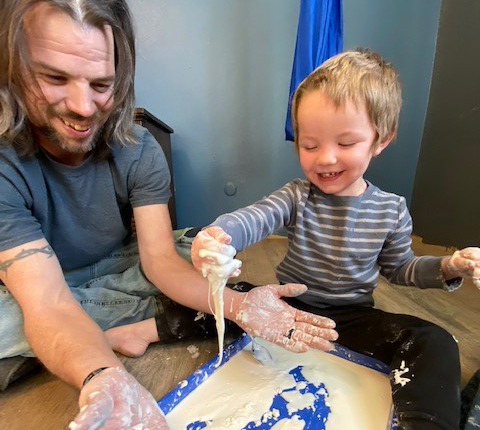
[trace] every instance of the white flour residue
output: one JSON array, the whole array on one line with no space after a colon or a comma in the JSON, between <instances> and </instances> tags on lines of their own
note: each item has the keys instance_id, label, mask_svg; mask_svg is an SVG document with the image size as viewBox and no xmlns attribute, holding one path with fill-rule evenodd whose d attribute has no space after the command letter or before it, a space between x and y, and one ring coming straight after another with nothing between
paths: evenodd
<instances>
[{"instance_id":1,"label":"white flour residue","mask_svg":"<svg viewBox=\"0 0 480 430\"><path fill-rule=\"evenodd\" d=\"M187 348L188 351L193 359L198 357L200 355L199 350L199 348L193 345L189 345Z\"/></svg>"},{"instance_id":2,"label":"white flour residue","mask_svg":"<svg viewBox=\"0 0 480 430\"><path fill-rule=\"evenodd\" d=\"M206 316L204 312L198 311L196 317L195 316L194 321L199 321L197 320L204 319L205 321L206 317Z\"/></svg>"},{"instance_id":3,"label":"white flour residue","mask_svg":"<svg viewBox=\"0 0 480 430\"><path fill-rule=\"evenodd\" d=\"M295 430L304 428L305 422L298 419L295 415L289 419L276 415L276 410L272 408L273 398L278 394L285 398L291 411L303 409L311 404L311 397L299 393L309 382L319 388L315 395L324 397L331 411L325 424L327 430L385 430L389 421L392 404L391 390L388 376L376 371L324 352L311 349L305 353L296 354L258 338L259 342L268 349L274 359L267 365L259 364L253 357L250 350L244 349L219 368L166 416L167 422L171 429L183 429L195 421L207 422L206 430L237 430L245 427L249 422L264 423L273 417L280 420L271 427L276 430ZM306 381L297 382L289 371L302 365L301 373Z\"/></svg>"},{"instance_id":4,"label":"white flour residue","mask_svg":"<svg viewBox=\"0 0 480 430\"><path fill-rule=\"evenodd\" d=\"M262 416L261 420L256 421L255 424L257 427L264 423L273 418L278 418L280 415L280 413L277 408L276 410L275 408L270 411L267 412Z\"/></svg>"},{"instance_id":5,"label":"white flour residue","mask_svg":"<svg viewBox=\"0 0 480 430\"><path fill-rule=\"evenodd\" d=\"M278 422L271 427L271 430L303 430L305 426L305 421L301 420L298 416L295 416L290 419L283 419Z\"/></svg>"},{"instance_id":6,"label":"white flour residue","mask_svg":"<svg viewBox=\"0 0 480 430\"><path fill-rule=\"evenodd\" d=\"M403 388L409 381L410 383L411 379L406 377L402 377L402 375L408 372L409 372L409 368L405 366L405 362L403 359L401 363L400 369L394 369L393 371L394 383L396 384L400 384Z\"/></svg>"},{"instance_id":7,"label":"white flour residue","mask_svg":"<svg viewBox=\"0 0 480 430\"><path fill-rule=\"evenodd\" d=\"M307 393L303 394L296 390L291 391L282 392L282 396L287 402L287 409L290 415L292 415L298 411L304 409L309 408L313 408L314 403L316 399L312 393Z\"/></svg>"},{"instance_id":8,"label":"white flour residue","mask_svg":"<svg viewBox=\"0 0 480 430\"><path fill-rule=\"evenodd\" d=\"M306 388L307 384L305 381L299 381L301 382L297 382L296 388L297 390L301 390Z\"/></svg>"}]
</instances>

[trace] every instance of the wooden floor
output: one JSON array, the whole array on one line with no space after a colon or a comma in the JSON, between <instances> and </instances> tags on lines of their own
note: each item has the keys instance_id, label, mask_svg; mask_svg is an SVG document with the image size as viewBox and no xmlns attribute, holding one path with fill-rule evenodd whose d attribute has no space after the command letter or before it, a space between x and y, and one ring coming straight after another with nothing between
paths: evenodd
<instances>
[{"instance_id":1,"label":"wooden floor","mask_svg":"<svg viewBox=\"0 0 480 430\"><path fill-rule=\"evenodd\" d=\"M390 312L411 314L436 323L451 332L459 342L462 365L462 383L464 384L480 366L480 292L471 283L467 283L459 290L453 293L436 290L418 290L414 288L391 286L382 280L375 293L375 298L377 307ZM78 392L43 370L42 370L14 384L6 391L0 394L0 429L17 430L33 429L38 430L66 429L69 422L77 412ZM218 352L215 340L198 342L185 342L172 345L151 345L143 357L136 359L122 358L127 369L158 399L162 397L197 368ZM243 263L243 272L239 280L244 280L259 285L275 282L274 267L281 261L286 250L286 240L282 237L273 236L239 253ZM450 252L442 247L424 245L418 238L414 238L414 250L417 255L444 255ZM200 355L194 359L186 348L192 344L199 348Z\"/></svg>"}]
</instances>

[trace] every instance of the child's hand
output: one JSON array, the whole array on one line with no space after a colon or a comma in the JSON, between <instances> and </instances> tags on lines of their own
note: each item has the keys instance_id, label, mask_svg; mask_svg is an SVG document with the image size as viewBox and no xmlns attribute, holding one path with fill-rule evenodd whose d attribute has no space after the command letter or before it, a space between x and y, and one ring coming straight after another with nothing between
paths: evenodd
<instances>
[{"instance_id":1,"label":"child's hand","mask_svg":"<svg viewBox=\"0 0 480 430\"><path fill-rule=\"evenodd\" d=\"M451 257L446 257L442 263L442 268L447 278L460 277L471 278L475 286L480 289L480 248L474 247L470 247L455 252Z\"/></svg>"},{"instance_id":2,"label":"child's hand","mask_svg":"<svg viewBox=\"0 0 480 430\"><path fill-rule=\"evenodd\" d=\"M234 259L236 251L233 247L229 245L231 238L222 228L215 226L211 226L199 232L192 243L191 255L193 265L205 275L212 272L221 278L236 276L240 274L241 261Z\"/></svg>"}]
</instances>

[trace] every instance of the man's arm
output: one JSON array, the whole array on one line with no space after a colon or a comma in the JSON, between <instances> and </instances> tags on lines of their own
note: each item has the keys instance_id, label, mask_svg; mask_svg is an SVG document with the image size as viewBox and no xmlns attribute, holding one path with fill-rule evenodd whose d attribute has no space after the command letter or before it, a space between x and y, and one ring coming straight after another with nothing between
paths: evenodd
<instances>
[{"instance_id":1,"label":"man's arm","mask_svg":"<svg viewBox=\"0 0 480 430\"><path fill-rule=\"evenodd\" d=\"M25 332L28 340L36 355L49 370L71 385L80 388L85 377L94 370L101 367L123 367L111 349L102 331L75 300L66 283L57 257L45 239L40 239L0 252L0 278L14 296L23 311Z\"/></svg>"},{"instance_id":2,"label":"man's arm","mask_svg":"<svg viewBox=\"0 0 480 430\"><path fill-rule=\"evenodd\" d=\"M208 303L208 281L190 264L178 255L174 242L167 204L158 204L134 208L134 213L141 264L147 278L165 294L175 301L185 306L205 312L211 313ZM225 288L225 316L229 319L235 319L230 310L236 307L234 303L239 303L243 300L244 294Z\"/></svg>"}]
</instances>

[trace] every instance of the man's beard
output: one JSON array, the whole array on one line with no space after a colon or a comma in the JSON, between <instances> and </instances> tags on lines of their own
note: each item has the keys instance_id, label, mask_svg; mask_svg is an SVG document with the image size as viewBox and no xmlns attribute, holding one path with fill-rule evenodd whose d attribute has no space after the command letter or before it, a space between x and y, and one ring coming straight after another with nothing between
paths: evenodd
<instances>
[{"instance_id":1,"label":"man's beard","mask_svg":"<svg viewBox=\"0 0 480 430\"><path fill-rule=\"evenodd\" d=\"M45 125L37 128L39 133L40 133L52 144L57 147L70 153L81 154L87 153L93 150L98 142L103 128L100 128L91 136L85 141L78 139L75 144L72 145L71 140L67 140L62 136L52 127Z\"/></svg>"},{"instance_id":2,"label":"man's beard","mask_svg":"<svg viewBox=\"0 0 480 430\"><path fill-rule=\"evenodd\" d=\"M96 146L103 130L103 126L101 126L87 139L68 139L61 135L54 127L50 125L50 120L54 118L65 118L72 122L78 121L80 122L87 119L72 112L62 113L56 112L54 108L48 104L45 114L44 124L36 127L38 132L44 136L51 144L67 152L77 154L84 154L93 150ZM100 115L96 114L94 118L88 118L91 124L102 124Z\"/></svg>"}]
</instances>

